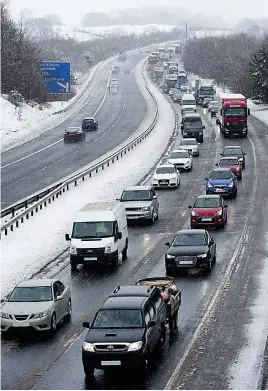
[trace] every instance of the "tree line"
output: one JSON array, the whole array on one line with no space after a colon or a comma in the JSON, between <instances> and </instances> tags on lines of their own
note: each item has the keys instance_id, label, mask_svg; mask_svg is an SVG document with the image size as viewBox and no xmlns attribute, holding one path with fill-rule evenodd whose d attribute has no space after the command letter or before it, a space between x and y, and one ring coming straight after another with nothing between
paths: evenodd
<instances>
[{"instance_id":1,"label":"tree line","mask_svg":"<svg viewBox=\"0 0 268 391\"><path fill-rule=\"evenodd\" d=\"M184 51L183 58L185 69L204 78L213 79L217 84L227 86L234 92L244 94L247 98L251 98L257 103L268 103L268 36L263 39L256 36L251 36L243 33L241 34L236 34L223 37L209 37L189 40Z\"/></svg>"}]
</instances>

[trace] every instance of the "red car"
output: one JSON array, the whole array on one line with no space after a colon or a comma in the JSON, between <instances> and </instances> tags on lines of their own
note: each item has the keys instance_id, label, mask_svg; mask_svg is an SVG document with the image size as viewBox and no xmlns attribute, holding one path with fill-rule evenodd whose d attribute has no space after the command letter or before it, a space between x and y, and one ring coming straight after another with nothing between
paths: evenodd
<instances>
[{"instance_id":1,"label":"red car","mask_svg":"<svg viewBox=\"0 0 268 391\"><path fill-rule=\"evenodd\" d=\"M225 205L223 198L219 195L202 195L197 198L193 206L188 206L191 210L190 223L192 229L199 228L206 226L219 227L223 228L227 221L227 209L228 205Z\"/></svg>"},{"instance_id":2,"label":"red car","mask_svg":"<svg viewBox=\"0 0 268 391\"><path fill-rule=\"evenodd\" d=\"M240 163L238 158L234 157L224 157L220 159L219 164L216 164L216 166L223 168L229 168L237 177L237 178L241 180L242 178L242 164Z\"/></svg>"}]
</instances>

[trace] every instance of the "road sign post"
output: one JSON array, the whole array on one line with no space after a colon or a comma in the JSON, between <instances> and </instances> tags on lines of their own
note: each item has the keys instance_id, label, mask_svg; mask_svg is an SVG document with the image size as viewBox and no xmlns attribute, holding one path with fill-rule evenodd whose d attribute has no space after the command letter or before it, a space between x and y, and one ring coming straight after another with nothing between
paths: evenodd
<instances>
[{"instance_id":1,"label":"road sign post","mask_svg":"<svg viewBox=\"0 0 268 391\"><path fill-rule=\"evenodd\" d=\"M42 61L40 65L41 72L44 79L46 92L52 94L70 94L71 90L71 84L70 80L71 76L71 62L47 61Z\"/></svg>"}]
</instances>

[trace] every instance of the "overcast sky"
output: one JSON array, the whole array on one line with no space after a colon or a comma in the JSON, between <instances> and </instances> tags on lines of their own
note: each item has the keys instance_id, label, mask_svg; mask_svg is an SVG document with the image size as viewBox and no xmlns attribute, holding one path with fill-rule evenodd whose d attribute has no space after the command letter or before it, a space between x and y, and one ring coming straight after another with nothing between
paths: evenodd
<instances>
[{"instance_id":1,"label":"overcast sky","mask_svg":"<svg viewBox=\"0 0 268 391\"><path fill-rule=\"evenodd\" d=\"M48 13L56 13L60 15L63 23L70 24L78 24L82 15L91 12L106 12L112 9L123 9L131 7L154 6L172 6L185 8L190 12L196 13L202 11L207 14L217 14L221 15L223 19L233 21L246 17L253 18L257 18L268 17L268 0L225 0L221 1L215 0L192 0L188 1L182 0L100 0L96 1L78 0L10 0L10 9L13 15L17 17L20 13L21 8L26 7L31 9L36 17L40 17ZM215 28L217 23L215 22Z\"/></svg>"}]
</instances>

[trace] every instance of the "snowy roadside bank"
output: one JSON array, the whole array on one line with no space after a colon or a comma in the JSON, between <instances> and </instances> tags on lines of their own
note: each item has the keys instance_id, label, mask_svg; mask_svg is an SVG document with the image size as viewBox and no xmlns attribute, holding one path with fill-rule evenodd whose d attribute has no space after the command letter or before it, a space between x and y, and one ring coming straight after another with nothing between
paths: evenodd
<instances>
[{"instance_id":1,"label":"snowy roadside bank","mask_svg":"<svg viewBox=\"0 0 268 391\"><path fill-rule=\"evenodd\" d=\"M148 86L156 98L159 106L159 118L154 130L141 144L130 152L116 164L75 188L73 188L58 201L54 203L41 213L33 217L10 235L2 238L2 295L7 294L14 284L24 278L28 278L66 249L67 245L64 236L65 232L70 232L74 215L82 206L88 202L96 201L113 200L119 196L125 187L137 183L156 164L166 148L173 133L175 121L175 115L171 106L155 85L148 80ZM12 257L12 267L9 261ZM145 96L146 101L149 96Z\"/></svg>"}]
</instances>

